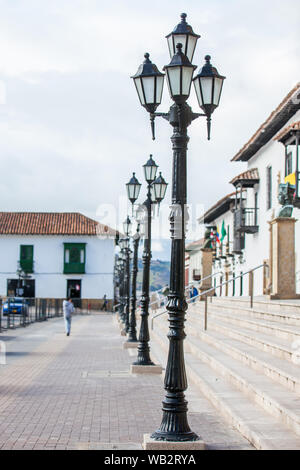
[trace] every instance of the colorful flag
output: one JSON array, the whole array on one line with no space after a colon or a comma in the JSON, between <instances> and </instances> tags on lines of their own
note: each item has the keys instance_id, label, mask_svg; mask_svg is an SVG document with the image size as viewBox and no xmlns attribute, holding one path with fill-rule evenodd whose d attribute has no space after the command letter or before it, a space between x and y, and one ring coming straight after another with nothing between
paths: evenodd
<instances>
[{"instance_id":1,"label":"colorful flag","mask_svg":"<svg viewBox=\"0 0 300 470\"><path fill-rule=\"evenodd\" d=\"M294 186L296 185L296 173L294 173L296 172L292 173L286 176L284 180L285 183L289 183Z\"/></svg>"},{"instance_id":2,"label":"colorful flag","mask_svg":"<svg viewBox=\"0 0 300 470\"><path fill-rule=\"evenodd\" d=\"M216 242L220 244L221 243L220 241L219 228L217 225L215 237L216 238Z\"/></svg>"},{"instance_id":3,"label":"colorful flag","mask_svg":"<svg viewBox=\"0 0 300 470\"><path fill-rule=\"evenodd\" d=\"M224 219L222 223L221 234L221 241L222 243L227 233L225 228L225 224Z\"/></svg>"}]
</instances>

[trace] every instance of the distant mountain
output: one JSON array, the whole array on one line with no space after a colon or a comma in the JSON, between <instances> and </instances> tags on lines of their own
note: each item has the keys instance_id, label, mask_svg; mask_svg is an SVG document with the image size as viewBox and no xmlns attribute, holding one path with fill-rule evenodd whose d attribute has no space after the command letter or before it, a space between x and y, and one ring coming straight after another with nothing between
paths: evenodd
<instances>
[{"instance_id":1,"label":"distant mountain","mask_svg":"<svg viewBox=\"0 0 300 470\"><path fill-rule=\"evenodd\" d=\"M160 289L165 286L169 285L170 277L170 261L162 261L157 259L155 260L151 259L150 280L150 290L152 291ZM138 267L137 286L137 290L141 292L142 286L142 280L143 266L142 261L140 258L138 261Z\"/></svg>"}]
</instances>

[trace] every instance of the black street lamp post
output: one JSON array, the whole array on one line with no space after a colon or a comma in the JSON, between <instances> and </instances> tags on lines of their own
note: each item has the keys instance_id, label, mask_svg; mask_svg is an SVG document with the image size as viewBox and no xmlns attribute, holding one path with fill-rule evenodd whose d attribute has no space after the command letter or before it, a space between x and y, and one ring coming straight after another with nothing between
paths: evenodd
<instances>
[{"instance_id":1,"label":"black street lamp post","mask_svg":"<svg viewBox=\"0 0 300 470\"><path fill-rule=\"evenodd\" d=\"M145 231L144 246L142 258L143 267L142 288L142 294L140 303L141 305L141 313L140 315L141 319L139 335L138 355L136 361L132 364L137 365L154 365L150 358L150 354L149 341L150 339L148 322L149 310L149 302L150 274L151 252L151 194L150 192L151 184L148 183L148 189L147 198L144 204L146 211Z\"/></svg>"},{"instance_id":2,"label":"black street lamp post","mask_svg":"<svg viewBox=\"0 0 300 470\"><path fill-rule=\"evenodd\" d=\"M123 324L124 322L124 272L124 255L122 249L120 250L118 261L119 282L119 317Z\"/></svg>"},{"instance_id":3,"label":"black street lamp post","mask_svg":"<svg viewBox=\"0 0 300 470\"><path fill-rule=\"evenodd\" d=\"M129 245L131 227L132 225L128 215L123 224L124 232L126 236L119 240L119 244L123 252L124 260L124 314L123 316L126 334L129 330L130 301L130 255L131 251Z\"/></svg>"},{"instance_id":4,"label":"black street lamp post","mask_svg":"<svg viewBox=\"0 0 300 470\"><path fill-rule=\"evenodd\" d=\"M126 255L125 262L125 330L127 334L129 330L129 326L130 304L130 255L131 251L129 247L129 238L127 238L126 241L127 245L125 249L125 257Z\"/></svg>"},{"instance_id":5,"label":"black street lamp post","mask_svg":"<svg viewBox=\"0 0 300 470\"><path fill-rule=\"evenodd\" d=\"M163 415L160 427L151 437L156 440L171 441L194 441L200 439L189 427L187 416L187 403L184 392L187 388L183 343L185 336L184 328L185 314L187 307L185 296L184 270L185 266L185 233L187 217L186 209L187 197L187 145L189 140L187 129L194 119L204 115L207 119L208 139L210 138L210 129L211 115L219 103L224 77L219 75L217 71L210 63L210 56L205 57L206 63L197 76L193 80L193 74L196 67L191 64L198 37L186 22L186 15L182 14L180 24L167 36L171 60L170 64L163 68L166 73L168 86L171 98L174 102L168 113L159 113L155 112L161 101L163 85L163 78L157 68L149 59L149 54L145 54L145 60L133 78L141 104L149 111L152 131L152 138L155 139L154 128L155 117L160 116L167 120L173 128L172 142L173 156L172 203L170 218L171 243L170 291L168 297L167 309L169 314L169 351L164 384L166 392L163 404ZM193 81L199 105L205 114L194 113L186 101L189 97L192 80Z\"/></svg>"},{"instance_id":6,"label":"black street lamp post","mask_svg":"<svg viewBox=\"0 0 300 470\"><path fill-rule=\"evenodd\" d=\"M165 195L167 187L167 184L161 175L156 179L157 168L158 168L151 155L149 159L145 165L143 165L145 178L147 185L147 197L143 205L145 213L144 218L144 246L142 259L143 263L142 293L141 300L141 320L139 336L138 353L137 359L134 365L148 366L155 364L151 361L150 354L149 341L150 339L148 321L149 313L149 303L150 299L149 295L150 283L151 246L151 235L152 213L153 204L161 202ZM127 185L127 192L129 198L133 205L138 197L141 186L133 173L133 177Z\"/></svg>"},{"instance_id":7,"label":"black street lamp post","mask_svg":"<svg viewBox=\"0 0 300 470\"><path fill-rule=\"evenodd\" d=\"M138 251L140 239L140 224L138 221L137 225L136 232L133 237L133 252L132 275L132 279L131 302L131 308L129 324L128 339L127 341L137 343L136 324L136 300L137 302L136 293L137 282L138 266Z\"/></svg>"}]
</instances>

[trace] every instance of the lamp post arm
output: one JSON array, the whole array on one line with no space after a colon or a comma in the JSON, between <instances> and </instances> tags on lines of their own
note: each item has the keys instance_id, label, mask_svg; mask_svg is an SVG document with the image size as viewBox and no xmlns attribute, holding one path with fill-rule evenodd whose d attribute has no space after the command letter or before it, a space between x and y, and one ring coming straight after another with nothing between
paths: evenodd
<instances>
[{"instance_id":1,"label":"lamp post arm","mask_svg":"<svg viewBox=\"0 0 300 470\"><path fill-rule=\"evenodd\" d=\"M168 113L167 113L158 112L150 113L150 119L152 136L152 140L155 140L155 118L157 117L161 117L169 122L170 122L171 109L177 105L173 105ZM190 117L189 115L190 122L200 117L207 117L206 114L202 113L195 113L191 111L191 108L190 111Z\"/></svg>"},{"instance_id":2,"label":"lamp post arm","mask_svg":"<svg viewBox=\"0 0 300 470\"><path fill-rule=\"evenodd\" d=\"M155 113L151 113L150 112L151 133L152 131L152 140L155 140L155 118L157 117L161 117L169 121L169 113L163 113L153 112Z\"/></svg>"},{"instance_id":3,"label":"lamp post arm","mask_svg":"<svg viewBox=\"0 0 300 470\"><path fill-rule=\"evenodd\" d=\"M200 117L207 117L206 114L202 113L192 113L192 120L194 120Z\"/></svg>"}]
</instances>

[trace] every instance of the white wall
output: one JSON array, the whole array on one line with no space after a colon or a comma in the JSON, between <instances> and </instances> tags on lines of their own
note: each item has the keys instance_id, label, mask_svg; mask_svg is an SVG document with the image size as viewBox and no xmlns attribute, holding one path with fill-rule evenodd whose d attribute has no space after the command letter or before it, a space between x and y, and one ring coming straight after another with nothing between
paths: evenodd
<instances>
[{"instance_id":1,"label":"white wall","mask_svg":"<svg viewBox=\"0 0 300 470\"><path fill-rule=\"evenodd\" d=\"M237 256L235 262L235 266L231 265L231 272L234 271L237 276L259 265L263 264L264 260L269 259L269 249L270 241L269 226L268 221L272 220L273 216L277 214L280 207L277 196L278 186L278 174L280 171L281 179L280 183L284 183L285 169L285 152L284 145L272 139L255 154L245 165L245 169L257 168L260 180L258 184L243 191L243 196L246 200L245 207L254 208L254 195L257 191L258 199L258 221L259 229L258 233L252 234L245 234L245 248L242 263ZM300 210L294 207L293 215L297 220L295 227L296 277L297 292L300 294ZM216 219L208 225L218 225L221 238L221 229L223 220L224 220L226 231L229 224L230 228L230 252L233 249L234 221L233 213L229 210ZM263 269L261 268L254 273L254 295L263 295ZM267 167L272 165L272 204L270 209L267 209ZM246 275L243 280L243 296L248 295L249 277ZM300 111L298 111L289 122L285 124L284 128L300 119ZM240 279L235 281L235 295L240 296ZM224 270L224 261L222 261L222 266L216 263L213 272ZM232 284L229 285L229 296L232 295ZM218 285L220 282L220 276L215 277ZM223 286L222 296L226 293ZM295 162L293 162L293 171L295 167ZM223 242L227 243L227 236ZM220 293L218 288L216 294Z\"/></svg>"},{"instance_id":2,"label":"white wall","mask_svg":"<svg viewBox=\"0 0 300 470\"><path fill-rule=\"evenodd\" d=\"M254 207L254 192L257 191L258 195L258 216L259 232L255 234L246 234L245 247L245 270L250 269L262 263L264 259L269 259L269 226L268 222L272 219L273 211L277 214L280 207L277 196L277 191L278 187L277 178L279 171L281 175L281 183L284 183L285 169L285 156L284 145L277 141L271 140L263 147L248 161L248 168L258 168L260 182L252 189L247 189L247 207ZM272 207L267 211L267 187L266 178L268 166L272 166ZM300 222L297 222L295 227L296 271L300 271ZM262 295L263 274L262 269L255 272L254 279L254 295ZM284 126L285 127L300 119L300 111ZM292 216L299 220L300 216L300 209L294 208ZM300 282L297 283L299 293L300 291Z\"/></svg>"},{"instance_id":3,"label":"white wall","mask_svg":"<svg viewBox=\"0 0 300 470\"><path fill-rule=\"evenodd\" d=\"M31 276L31 279L35 279L35 293L36 297L61 298L65 298L67 294L67 279L81 279L81 297L91 299L102 298L105 293L108 298L113 298L113 275L114 253L114 239L101 239L95 236L35 236L1 235L0 240L0 295L5 296L7 293L7 279L18 279L16 272L18 265L21 244L27 244L34 245L34 272ZM64 243L86 243L86 274L75 274L67 275L63 274L64 260Z\"/></svg>"},{"instance_id":4,"label":"white wall","mask_svg":"<svg viewBox=\"0 0 300 470\"><path fill-rule=\"evenodd\" d=\"M221 239L222 223L224 222L225 228L227 233L223 241L223 255L226 256L226 244L228 241L228 225L229 227L229 236L230 254L233 250L234 226L234 217L233 213L230 209L215 219L214 224L218 227L219 231L220 241ZM225 276L218 273L225 273L225 262L228 263L228 260L220 260L215 263L213 268L213 272L215 275L212 281L212 285L218 285L225 281ZM235 260L235 264L232 263L232 259L230 259L230 266L229 270L230 274L229 278L231 278L234 271L236 277L240 275L244 270L244 264L241 264L238 257L236 255ZM239 278L235 282L235 296L240 296L241 283ZM218 288L216 290L216 294L218 297L221 293L224 297L226 291L226 287L222 285L222 289ZM233 284L229 282L228 289L228 296L232 296L233 292ZM243 295L245 295L245 290L246 286L244 280L243 285ZM217 254L218 256L220 246L221 245L217 244ZM242 194L245 196L245 193Z\"/></svg>"},{"instance_id":5,"label":"white wall","mask_svg":"<svg viewBox=\"0 0 300 470\"><path fill-rule=\"evenodd\" d=\"M202 252L199 248L199 250L189 252L189 258L190 256L189 263L189 283L196 282L193 278L193 271L196 269L201 271L202 263L201 265L202 259Z\"/></svg>"}]
</instances>

